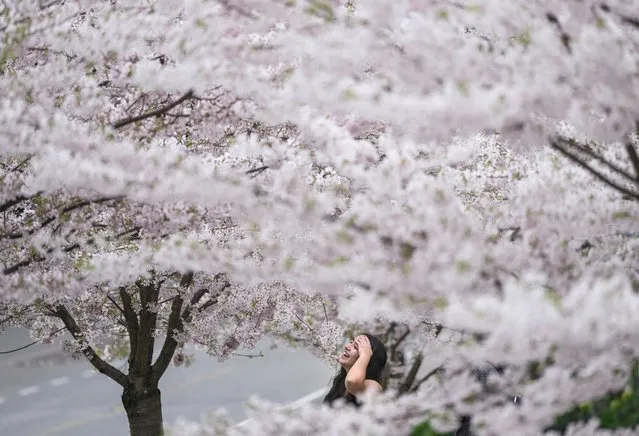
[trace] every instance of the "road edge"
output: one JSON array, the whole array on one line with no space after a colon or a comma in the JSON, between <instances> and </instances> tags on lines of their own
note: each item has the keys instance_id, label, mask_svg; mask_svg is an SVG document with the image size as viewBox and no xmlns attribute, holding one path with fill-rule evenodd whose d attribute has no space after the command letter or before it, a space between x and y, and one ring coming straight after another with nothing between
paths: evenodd
<instances>
[{"instance_id":1,"label":"road edge","mask_svg":"<svg viewBox=\"0 0 639 436\"><path fill-rule=\"evenodd\" d=\"M318 398L324 396L328 390L328 388L324 387L308 394L292 402L281 407L279 410L288 408L289 409L294 410L299 408L306 404L311 402ZM244 426L248 423L253 420L253 418L249 418L233 426L232 428L240 428Z\"/></svg>"}]
</instances>

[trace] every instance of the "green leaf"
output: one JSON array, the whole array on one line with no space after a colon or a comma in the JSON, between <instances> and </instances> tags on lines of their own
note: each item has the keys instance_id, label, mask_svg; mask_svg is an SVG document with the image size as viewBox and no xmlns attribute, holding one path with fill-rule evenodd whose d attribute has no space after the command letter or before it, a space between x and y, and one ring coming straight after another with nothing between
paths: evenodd
<instances>
[{"instance_id":1,"label":"green leaf","mask_svg":"<svg viewBox=\"0 0 639 436\"><path fill-rule=\"evenodd\" d=\"M406 261L409 261L412 257L415 251L416 251L416 247L408 243L401 242L400 246L401 254L402 258Z\"/></svg>"},{"instance_id":2,"label":"green leaf","mask_svg":"<svg viewBox=\"0 0 639 436\"><path fill-rule=\"evenodd\" d=\"M288 271L289 271L293 268L295 264L295 259L289 255L284 262L284 268Z\"/></svg>"},{"instance_id":3,"label":"green leaf","mask_svg":"<svg viewBox=\"0 0 639 436\"><path fill-rule=\"evenodd\" d=\"M358 97L356 93L353 89L349 88L345 90L343 90L341 96L342 100L346 101L350 101L357 100Z\"/></svg>"},{"instance_id":4,"label":"green leaf","mask_svg":"<svg viewBox=\"0 0 639 436\"><path fill-rule=\"evenodd\" d=\"M328 266L332 266L331 267L342 265L348 263L350 260L350 258L346 256L339 256L337 257L329 262L328 261Z\"/></svg>"},{"instance_id":5,"label":"green leaf","mask_svg":"<svg viewBox=\"0 0 639 436\"><path fill-rule=\"evenodd\" d=\"M454 434L453 432L443 433L438 432L432 428L428 420L416 426L411 433L411 436L453 436Z\"/></svg>"}]
</instances>

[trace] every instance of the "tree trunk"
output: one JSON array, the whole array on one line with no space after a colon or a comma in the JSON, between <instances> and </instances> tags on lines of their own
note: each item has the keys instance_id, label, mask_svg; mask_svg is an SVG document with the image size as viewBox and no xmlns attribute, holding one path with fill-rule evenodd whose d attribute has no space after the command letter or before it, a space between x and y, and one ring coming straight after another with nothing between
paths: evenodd
<instances>
[{"instance_id":1,"label":"tree trunk","mask_svg":"<svg viewBox=\"0 0 639 436\"><path fill-rule=\"evenodd\" d=\"M145 388L138 390L130 387L124 389L122 396L122 402L127 415L131 436L163 436L163 421L161 401L161 391L157 388Z\"/></svg>"}]
</instances>

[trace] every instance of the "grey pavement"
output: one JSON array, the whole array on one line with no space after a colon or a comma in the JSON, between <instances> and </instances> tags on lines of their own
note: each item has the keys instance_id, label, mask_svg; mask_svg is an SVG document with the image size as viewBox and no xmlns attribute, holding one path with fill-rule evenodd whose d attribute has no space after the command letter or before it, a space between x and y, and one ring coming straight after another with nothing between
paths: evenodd
<instances>
[{"instance_id":1,"label":"grey pavement","mask_svg":"<svg viewBox=\"0 0 639 436\"><path fill-rule=\"evenodd\" d=\"M128 435L128 428L125 414L120 401L121 389L116 383L93 370L86 360L73 360L63 355L58 344L38 345L7 355L0 355L0 436L78 436L82 435L101 436ZM334 370L304 350L294 350L281 346L271 350L272 341L265 339L255 349L237 351L243 354L263 354L263 358L234 357L224 362L219 362L201 352L196 352L196 361L189 367L170 367L160 382L165 423L172 424L179 416L196 421L204 414L223 407L236 422L245 419L244 405L252 394L279 403L289 403L328 385ZM30 343L28 335L23 329L11 329L0 335L0 352ZM116 366L126 371L126 362L116 362Z\"/></svg>"}]
</instances>

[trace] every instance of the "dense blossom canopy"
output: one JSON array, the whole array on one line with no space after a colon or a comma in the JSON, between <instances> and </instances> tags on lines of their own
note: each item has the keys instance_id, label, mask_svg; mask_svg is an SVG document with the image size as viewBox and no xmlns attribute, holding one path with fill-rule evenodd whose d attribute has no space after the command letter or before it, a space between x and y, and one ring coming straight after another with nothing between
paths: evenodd
<instances>
[{"instance_id":1,"label":"dense blossom canopy","mask_svg":"<svg viewBox=\"0 0 639 436\"><path fill-rule=\"evenodd\" d=\"M115 296L136 305L126 294L152 283L163 283L152 309L170 326L171 301L190 301L194 309L179 332L178 342L196 342L222 358L241 345L252 345L264 332L293 337L329 356L341 341L342 322L371 323L380 317L414 324L429 319L472 333L475 339L447 352L449 376L442 387L430 386L400 400L374 400L360 412L376 417L368 424L351 411L308 410L289 417L268 412L258 419L261 434L335 433L357 422L363 434L387 434L388 428L403 431L428 416L441 425L454 425L456 413L472 415L479 434L534 434L549 425L558 412L625 384L639 349L637 278L639 193L624 144L638 145L633 129L639 117L639 11L636 0L509 1L381 0L359 2L260 0L84 0L68 1L4 0L0 6L0 259L0 311L4 319L30 326L41 339L60 326L60 303L71 307L88 343L108 331L122 336L125 327L113 324L119 306L104 304ZM611 190L549 145L578 146L584 159L601 172L619 170L630 175ZM470 379L472 363L489 359L507 363L509 370L489 390ZM519 392L526 401L512 405L504 391ZM529 363L542 361L543 370L532 376ZM185 287L184 274L195 272Z\"/></svg>"}]
</instances>

